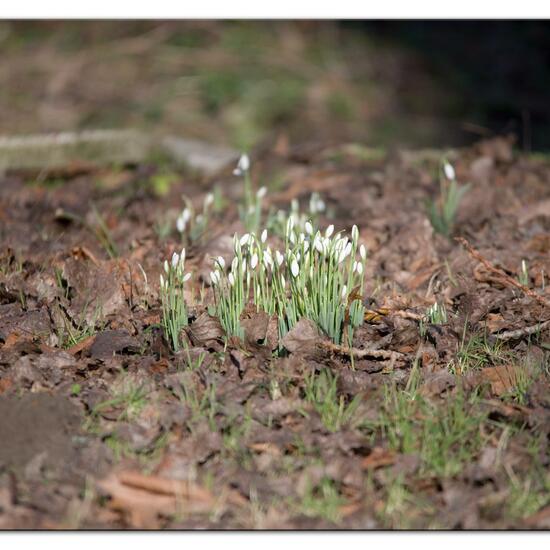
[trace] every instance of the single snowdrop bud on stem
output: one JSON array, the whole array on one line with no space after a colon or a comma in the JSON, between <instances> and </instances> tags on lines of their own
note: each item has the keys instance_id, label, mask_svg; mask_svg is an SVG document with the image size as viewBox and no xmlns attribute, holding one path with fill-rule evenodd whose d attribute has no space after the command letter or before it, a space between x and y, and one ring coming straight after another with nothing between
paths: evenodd
<instances>
[{"instance_id":1,"label":"single snowdrop bud on stem","mask_svg":"<svg viewBox=\"0 0 550 550\"><path fill-rule=\"evenodd\" d=\"M360 255L363 260L367 260L366 259L367 254L365 246L362 244L361 244L359 249Z\"/></svg>"},{"instance_id":2,"label":"single snowdrop bud on stem","mask_svg":"<svg viewBox=\"0 0 550 550\"><path fill-rule=\"evenodd\" d=\"M313 227L312 225L308 220L305 224L305 229L308 234L311 235L313 234Z\"/></svg>"},{"instance_id":3,"label":"single snowdrop bud on stem","mask_svg":"<svg viewBox=\"0 0 550 550\"><path fill-rule=\"evenodd\" d=\"M169 267L168 261L166 260L165 259L164 266L164 270L166 274L168 274L170 270Z\"/></svg>"},{"instance_id":4,"label":"single snowdrop bud on stem","mask_svg":"<svg viewBox=\"0 0 550 550\"><path fill-rule=\"evenodd\" d=\"M225 267L225 261L223 257L222 256L218 256L216 260L216 261L221 268L224 269Z\"/></svg>"},{"instance_id":5,"label":"single snowdrop bud on stem","mask_svg":"<svg viewBox=\"0 0 550 550\"><path fill-rule=\"evenodd\" d=\"M252 270L254 270L258 264L258 255L255 253L254 253L250 261L250 266Z\"/></svg>"},{"instance_id":6,"label":"single snowdrop bud on stem","mask_svg":"<svg viewBox=\"0 0 550 550\"><path fill-rule=\"evenodd\" d=\"M445 175L448 180L455 180L456 176L456 175L455 171L453 167L449 162L445 162L444 165L444 171Z\"/></svg>"},{"instance_id":7,"label":"single snowdrop bud on stem","mask_svg":"<svg viewBox=\"0 0 550 550\"><path fill-rule=\"evenodd\" d=\"M164 284L165 284L164 278L162 274L160 274L160 288L162 289L164 288Z\"/></svg>"},{"instance_id":8,"label":"single snowdrop bud on stem","mask_svg":"<svg viewBox=\"0 0 550 550\"><path fill-rule=\"evenodd\" d=\"M241 237L240 241L239 241L241 246L245 246L248 244L249 244L250 239L250 235L248 232Z\"/></svg>"},{"instance_id":9,"label":"single snowdrop bud on stem","mask_svg":"<svg viewBox=\"0 0 550 550\"><path fill-rule=\"evenodd\" d=\"M190 272L186 274L185 274L182 279L182 280L184 283L188 281L191 277L191 273Z\"/></svg>"},{"instance_id":10,"label":"single snowdrop bud on stem","mask_svg":"<svg viewBox=\"0 0 550 550\"><path fill-rule=\"evenodd\" d=\"M220 276L218 272L217 271L213 271L211 272L210 273L210 278L212 285L217 285L219 281Z\"/></svg>"},{"instance_id":11,"label":"single snowdrop bud on stem","mask_svg":"<svg viewBox=\"0 0 550 550\"><path fill-rule=\"evenodd\" d=\"M172 267L174 267L174 268L178 265L179 261L179 256L178 254L174 252L171 259Z\"/></svg>"},{"instance_id":12,"label":"single snowdrop bud on stem","mask_svg":"<svg viewBox=\"0 0 550 550\"><path fill-rule=\"evenodd\" d=\"M279 267L281 266L284 260L284 257L279 250L276 250L275 255L277 263Z\"/></svg>"},{"instance_id":13,"label":"single snowdrop bud on stem","mask_svg":"<svg viewBox=\"0 0 550 550\"><path fill-rule=\"evenodd\" d=\"M299 266L297 261L295 260L297 259L293 259L291 265L291 272L294 277L297 277L299 274Z\"/></svg>"},{"instance_id":14,"label":"single snowdrop bud on stem","mask_svg":"<svg viewBox=\"0 0 550 550\"><path fill-rule=\"evenodd\" d=\"M233 287L235 283L235 279L233 273L230 273L228 277L229 284Z\"/></svg>"},{"instance_id":15,"label":"single snowdrop bud on stem","mask_svg":"<svg viewBox=\"0 0 550 550\"><path fill-rule=\"evenodd\" d=\"M359 263L358 261L356 270L359 275L362 275L363 273L363 265L360 261Z\"/></svg>"},{"instance_id":16,"label":"single snowdrop bud on stem","mask_svg":"<svg viewBox=\"0 0 550 550\"><path fill-rule=\"evenodd\" d=\"M343 285L342 289L341 294L342 299L345 300L347 295L347 285Z\"/></svg>"},{"instance_id":17,"label":"single snowdrop bud on stem","mask_svg":"<svg viewBox=\"0 0 550 550\"><path fill-rule=\"evenodd\" d=\"M264 243L266 242L267 238L267 229L264 229L261 234L261 242Z\"/></svg>"},{"instance_id":18,"label":"single snowdrop bud on stem","mask_svg":"<svg viewBox=\"0 0 550 550\"><path fill-rule=\"evenodd\" d=\"M351 233L352 238L353 242L357 242L359 235L359 231L357 225L353 225Z\"/></svg>"},{"instance_id":19,"label":"single snowdrop bud on stem","mask_svg":"<svg viewBox=\"0 0 550 550\"><path fill-rule=\"evenodd\" d=\"M248 171L250 167L250 160L247 154L242 154L240 158L239 159L237 166L234 170L233 173L234 175L238 176L242 175Z\"/></svg>"},{"instance_id":20,"label":"single snowdrop bud on stem","mask_svg":"<svg viewBox=\"0 0 550 550\"><path fill-rule=\"evenodd\" d=\"M209 193L205 196L204 203L205 208L207 208L212 205L214 201L214 197L213 193Z\"/></svg>"},{"instance_id":21,"label":"single snowdrop bud on stem","mask_svg":"<svg viewBox=\"0 0 550 550\"><path fill-rule=\"evenodd\" d=\"M267 188L264 186L263 186L259 188L256 194L256 195L258 199L262 199L267 193Z\"/></svg>"},{"instance_id":22,"label":"single snowdrop bud on stem","mask_svg":"<svg viewBox=\"0 0 550 550\"><path fill-rule=\"evenodd\" d=\"M328 226L325 232L325 236L326 238L330 238L332 235L334 231L334 225L332 224Z\"/></svg>"}]
</instances>

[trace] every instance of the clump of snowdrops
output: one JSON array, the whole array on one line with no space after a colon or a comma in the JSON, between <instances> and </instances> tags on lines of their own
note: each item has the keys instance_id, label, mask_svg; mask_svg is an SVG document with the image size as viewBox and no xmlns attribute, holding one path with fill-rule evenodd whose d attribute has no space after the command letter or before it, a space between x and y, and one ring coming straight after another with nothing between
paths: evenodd
<instances>
[{"instance_id":1,"label":"clump of snowdrops","mask_svg":"<svg viewBox=\"0 0 550 550\"><path fill-rule=\"evenodd\" d=\"M284 249L273 251L267 243L267 229L263 230L259 236L253 232L247 233L241 237L234 235L234 257L230 265L226 266L222 257L217 258L210 276L214 291L215 303L214 308L226 333L243 337L240 316L250 299L257 309L279 318L279 334L281 338L302 318L310 319L337 344L352 342L354 329L362 323L364 311L361 299L364 280L364 267L367 253L364 245L358 246L359 234L357 226L353 227L350 238L341 232L335 234L333 224L323 233L315 231L310 220L304 224L304 232L297 225L291 214L285 224Z\"/></svg>"},{"instance_id":2,"label":"clump of snowdrops","mask_svg":"<svg viewBox=\"0 0 550 550\"><path fill-rule=\"evenodd\" d=\"M180 348L180 334L182 329L188 325L188 314L184 296L185 283L191 278L191 273L185 273L185 248L183 248L180 254L174 253L170 262L165 259L164 266L164 274L160 274L160 293L162 312L161 324L165 338L169 343L172 349L177 352Z\"/></svg>"}]
</instances>

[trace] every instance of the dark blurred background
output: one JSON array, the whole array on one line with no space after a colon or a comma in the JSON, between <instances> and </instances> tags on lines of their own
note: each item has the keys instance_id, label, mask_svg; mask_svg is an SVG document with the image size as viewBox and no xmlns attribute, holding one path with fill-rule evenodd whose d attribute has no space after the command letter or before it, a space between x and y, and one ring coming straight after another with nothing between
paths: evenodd
<instances>
[{"instance_id":1,"label":"dark blurred background","mask_svg":"<svg viewBox=\"0 0 550 550\"><path fill-rule=\"evenodd\" d=\"M470 143L484 136L515 133L519 147L529 150L549 150L550 28L548 21L347 21L329 22L307 21L69 21L16 22L0 21L0 135L93 128L143 128L153 132L168 132L248 149L268 138L284 135L293 142L319 140L357 141L376 146L442 147Z\"/></svg>"}]
</instances>

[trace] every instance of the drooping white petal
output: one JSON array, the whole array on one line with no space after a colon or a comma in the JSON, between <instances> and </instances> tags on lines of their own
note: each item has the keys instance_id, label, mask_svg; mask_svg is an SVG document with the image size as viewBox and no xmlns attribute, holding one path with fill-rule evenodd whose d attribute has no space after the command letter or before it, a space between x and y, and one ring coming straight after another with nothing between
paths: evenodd
<instances>
[{"instance_id":1,"label":"drooping white petal","mask_svg":"<svg viewBox=\"0 0 550 550\"><path fill-rule=\"evenodd\" d=\"M240 241L239 241L241 246L245 246L249 243L250 239L250 235L248 232L241 237Z\"/></svg>"},{"instance_id":2,"label":"drooping white petal","mask_svg":"<svg viewBox=\"0 0 550 550\"><path fill-rule=\"evenodd\" d=\"M254 270L258 264L258 255L255 253L254 253L250 261L250 265L252 270Z\"/></svg>"},{"instance_id":3,"label":"drooping white petal","mask_svg":"<svg viewBox=\"0 0 550 550\"><path fill-rule=\"evenodd\" d=\"M225 261L223 257L222 256L218 256L216 260L216 261L221 268L224 269L225 267Z\"/></svg>"},{"instance_id":4,"label":"drooping white petal","mask_svg":"<svg viewBox=\"0 0 550 550\"><path fill-rule=\"evenodd\" d=\"M312 225L308 220L305 224L305 229L308 234L311 235L313 234L313 227Z\"/></svg>"},{"instance_id":5,"label":"drooping white petal","mask_svg":"<svg viewBox=\"0 0 550 550\"><path fill-rule=\"evenodd\" d=\"M300 271L298 263L295 258L294 260L293 258L291 265L291 272L294 277L296 277L299 275L299 271Z\"/></svg>"},{"instance_id":6,"label":"drooping white petal","mask_svg":"<svg viewBox=\"0 0 550 550\"><path fill-rule=\"evenodd\" d=\"M334 225L332 224L328 226L325 232L325 236L326 238L330 238L332 235L334 231Z\"/></svg>"},{"instance_id":7,"label":"drooping white petal","mask_svg":"<svg viewBox=\"0 0 550 550\"><path fill-rule=\"evenodd\" d=\"M364 268L363 269L363 264L360 262L358 262L357 267L357 273L360 275L362 275Z\"/></svg>"},{"instance_id":8,"label":"drooping white petal","mask_svg":"<svg viewBox=\"0 0 550 550\"><path fill-rule=\"evenodd\" d=\"M444 167L444 172L447 179L451 180L455 180L456 176L456 174L454 168L449 162L445 162Z\"/></svg>"},{"instance_id":9,"label":"drooping white petal","mask_svg":"<svg viewBox=\"0 0 550 550\"><path fill-rule=\"evenodd\" d=\"M277 263L279 267L281 266L284 260L284 255L278 250L276 250L275 255Z\"/></svg>"},{"instance_id":10,"label":"drooping white petal","mask_svg":"<svg viewBox=\"0 0 550 550\"><path fill-rule=\"evenodd\" d=\"M182 280L184 283L188 281L191 277L191 273L189 273L191 272L187 273L183 276Z\"/></svg>"},{"instance_id":11,"label":"drooping white petal","mask_svg":"<svg viewBox=\"0 0 550 550\"><path fill-rule=\"evenodd\" d=\"M261 238L260 239L262 243L265 243L267 239L267 229L264 229L261 234Z\"/></svg>"},{"instance_id":12,"label":"drooping white petal","mask_svg":"<svg viewBox=\"0 0 550 550\"><path fill-rule=\"evenodd\" d=\"M363 244L361 244L359 249L360 255L363 260L365 260L367 255L366 248Z\"/></svg>"},{"instance_id":13,"label":"drooping white petal","mask_svg":"<svg viewBox=\"0 0 550 550\"><path fill-rule=\"evenodd\" d=\"M171 259L172 267L174 267L174 268L178 265L179 261L179 256L178 254L174 252Z\"/></svg>"},{"instance_id":14,"label":"drooping white petal","mask_svg":"<svg viewBox=\"0 0 550 550\"><path fill-rule=\"evenodd\" d=\"M233 273L230 273L228 277L229 284L233 287L235 283L235 279Z\"/></svg>"},{"instance_id":15,"label":"drooping white petal","mask_svg":"<svg viewBox=\"0 0 550 550\"><path fill-rule=\"evenodd\" d=\"M165 260L164 265L164 270L166 274L168 274L170 270L169 265L167 260Z\"/></svg>"}]
</instances>

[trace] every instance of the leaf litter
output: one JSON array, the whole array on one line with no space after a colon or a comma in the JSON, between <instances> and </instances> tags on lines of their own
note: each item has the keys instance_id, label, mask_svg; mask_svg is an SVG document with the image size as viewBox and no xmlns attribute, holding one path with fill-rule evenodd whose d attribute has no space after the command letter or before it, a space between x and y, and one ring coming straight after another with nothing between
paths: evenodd
<instances>
[{"instance_id":1,"label":"leaf litter","mask_svg":"<svg viewBox=\"0 0 550 550\"><path fill-rule=\"evenodd\" d=\"M1 527L166 528L544 528L548 526L550 408L548 251L550 244L547 182L550 164L516 152L504 139L453 152L452 159L458 180L471 183L459 206L450 239L434 231L425 204L438 194L438 161L420 151L366 159L339 154L330 145L277 152L276 171L287 173L285 188L267 195L267 207L284 208L294 199L305 203L312 191L320 192L328 206L319 223L349 230L356 223L369 256L365 265L364 324L355 330L352 342L332 343L312 321L302 318L280 339L276 318L247 305L240 318L244 338L228 337L210 307L213 297L209 278L212 257L231 261L233 232L245 232L234 206L212 217L208 234L187 246L186 270L195 273L186 294L190 320L179 336L187 344L175 354L162 336L158 280L163 260L182 249L176 229L163 234L154 223L185 196L201 205L210 182L238 201L240 185L228 169L201 183L184 173L163 197L136 187L133 181L155 172L155 166L127 167L122 182L113 189L92 185L93 173L71 176L58 188L25 187L22 174L10 173L1 188L0 325L0 523ZM268 180L271 152L266 149L253 164ZM436 302L446 309L445 322L432 322L426 312Z\"/></svg>"}]
</instances>

